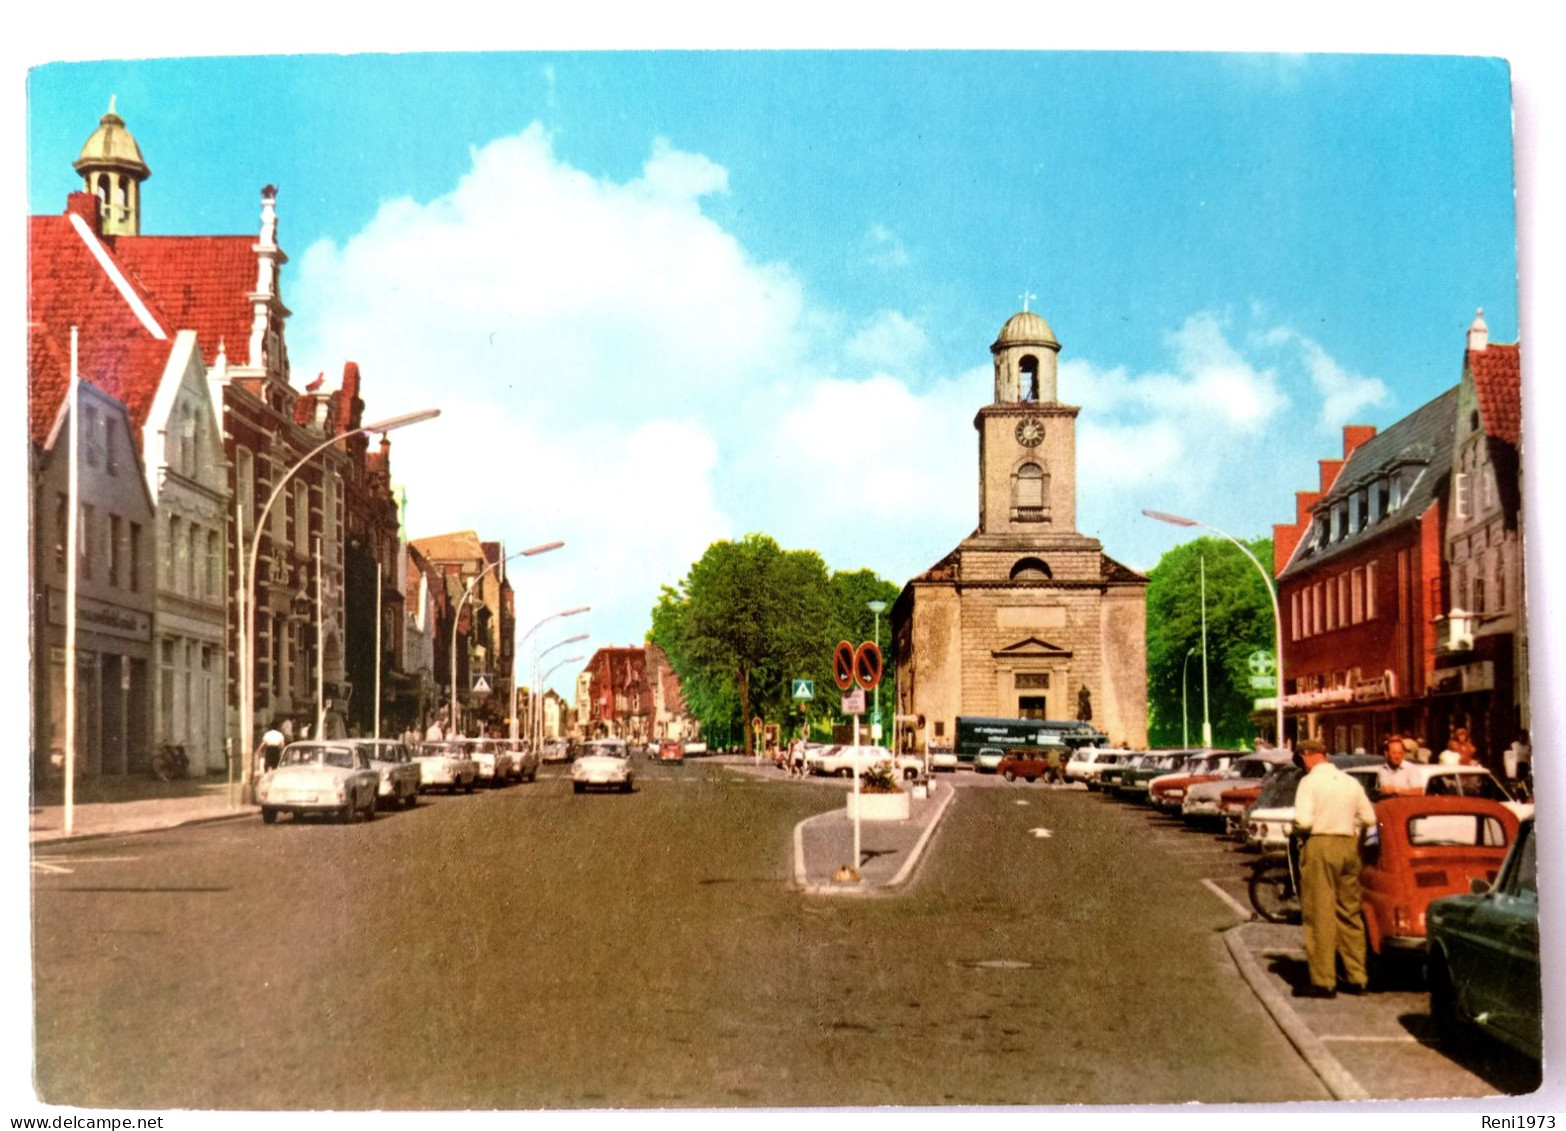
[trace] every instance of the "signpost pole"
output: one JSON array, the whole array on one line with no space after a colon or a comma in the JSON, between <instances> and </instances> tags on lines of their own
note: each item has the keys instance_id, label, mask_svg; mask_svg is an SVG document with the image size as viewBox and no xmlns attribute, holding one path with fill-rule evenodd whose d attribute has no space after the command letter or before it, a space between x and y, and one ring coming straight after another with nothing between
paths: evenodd
<instances>
[{"instance_id":1,"label":"signpost pole","mask_svg":"<svg viewBox=\"0 0 1566 1131\"><path fill-rule=\"evenodd\" d=\"M853 778L854 806L853 839L853 867L857 871L862 861L861 840L860 737L860 715L856 713L854 717L854 735Z\"/></svg>"}]
</instances>

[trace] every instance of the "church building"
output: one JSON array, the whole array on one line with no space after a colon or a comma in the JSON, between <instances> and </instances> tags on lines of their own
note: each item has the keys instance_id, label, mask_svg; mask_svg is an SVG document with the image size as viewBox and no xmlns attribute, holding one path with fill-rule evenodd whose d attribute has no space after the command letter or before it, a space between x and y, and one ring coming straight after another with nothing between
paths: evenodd
<instances>
[{"instance_id":1,"label":"church building","mask_svg":"<svg viewBox=\"0 0 1566 1131\"><path fill-rule=\"evenodd\" d=\"M1101 543L1076 531L1076 407L1059 402L1057 391L1058 340L1044 318L1025 309L1006 321L991 349L994 361L994 401L980 408L974 421L979 439L979 527L936 564L907 583L890 613L898 667L897 712L903 719L923 718L922 740L934 749L954 748L958 716L1085 720L1119 744L1144 748L1147 738L1145 615L1147 578L1104 555Z\"/></svg>"}]
</instances>

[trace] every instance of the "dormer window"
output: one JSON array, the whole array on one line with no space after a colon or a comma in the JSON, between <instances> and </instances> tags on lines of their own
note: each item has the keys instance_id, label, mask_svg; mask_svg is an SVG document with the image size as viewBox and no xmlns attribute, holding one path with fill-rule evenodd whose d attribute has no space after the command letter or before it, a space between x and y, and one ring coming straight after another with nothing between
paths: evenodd
<instances>
[{"instance_id":1,"label":"dormer window","mask_svg":"<svg viewBox=\"0 0 1566 1131\"><path fill-rule=\"evenodd\" d=\"M1397 511L1402 504L1404 491L1404 475L1401 469L1393 472L1389 478L1390 497L1387 509L1389 513Z\"/></svg>"},{"instance_id":2,"label":"dormer window","mask_svg":"<svg viewBox=\"0 0 1566 1131\"><path fill-rule=\"evenodd\" d=\"M1380 521L1384 515L1386 508L1388 485L1386 479L1378 479L1368 488L1368 524L1373 525Z\"/></svg>"}]
</instances>

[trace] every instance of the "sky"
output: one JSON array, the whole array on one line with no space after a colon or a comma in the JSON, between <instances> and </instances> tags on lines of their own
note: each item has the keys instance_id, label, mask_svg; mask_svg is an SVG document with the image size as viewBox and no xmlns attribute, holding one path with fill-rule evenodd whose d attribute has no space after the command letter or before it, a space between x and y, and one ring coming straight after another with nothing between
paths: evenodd
<instances>
[{"instance_id":1,"label":"sky","mask_svg":"<svg viewBox=\"0 0 1566 1131\"><path fill-rule=\"evenodd\" d=\"M256 231L261 185L276 183L294 384L360 363L367 418L438 405L440 420L393 436L393 476L406 487L411 536L471 528L512 550L563 539L564 549L512 567L522 630L555 610L588 603L586 648L641 642L661 586L675 584L712 541L756 531L901 583L943 556L976 525L976 410L992 398L989 343L1024 302L1048 321L1062 343L1060 395L1079 416L1079 527L1120 561L1145 571L1183 534L1139 516L1143 507L1182 512L1241 537L1265 536L1340 447L1344 423L1388 425L1459 380L1465 329L1482 306L1493 340L1518 339L1509 72L1500 59L1322 55L840 51L422 54L103 61L41 65L28 75L28 210L52 214L79 183L70 165L112 98L154 172L144 188L144 234L212 234Z\"/></svg>"},{"instance_id":2,"label":"sky","mask_svg":"<svg viewBox=\"0 0 1566 1131\"><path fill-rule=\"evenodd\" d=\"M1339 0L1298 7L1193 2L1048 9L980 0L923 14L803 0L757 21L748 7L691 15L686 5L549 7L518 18L478 2L456 14L374 21L282 0L258 9L153 3L130 10L81 0L66 21L33 9L0 47L6 67L11 212L58 212L75 181L69 166L113 94L153 169L145 210L149 233L256 231L261 185L278 184L295 384L359 361L372 416L439 403L443 418L393 436L414 535L471 527L518 548L561 537L568 545L516 570L520 620L591 602L589 647L639 641L660 585L675 582L712 539L762 530L843 570L866 566L900 582L946 553L976 524L974 413L991 397L988 345L1026 292L1062 342L1062 398L1082 406L1079 524L1120 561L1147 569L1182 533L1139 517L1143 507L1186 512L1242 537L1268 533L1337 447L1343 420L1386 426L1458 380L1464 331L1480 305L1496 341L1524 337L1533 684L1555 687L1554 611L1563 547L1545 508L1562 453L1548 441L1559 348L1550 335L1560 231L1558 35L1533 5L1429 2L1416 14ZM778 44L960 50L814 55L684 53L683 48L770 48ZM1551 695L1532 704L1543 785L1562 720ZM23 1057L0 1071L0 1095L30 1096ZM25 515L25 465L17 443L7 507ZM408 56L483 48L550 47L549 54ZM15 601L0 635L26 640L26 610ZM25 921L14 917L7 952L26 953ZM1551 1001L1566 990L1558 962L1544 970ZM1059 54L1057 47L1139 50L1137 55ZM1520 324L1512 224L1523 242ZM1508 1109L1551 1110L1547 1096L1512 1100ZM10 227L12 262L23 262L22 225ZM1167 48L1267 55L1155 55ZM1516 125L1518 215L1509 180ZM21 758L5 784L26 790Z\"/></svg>"}]
</instances>

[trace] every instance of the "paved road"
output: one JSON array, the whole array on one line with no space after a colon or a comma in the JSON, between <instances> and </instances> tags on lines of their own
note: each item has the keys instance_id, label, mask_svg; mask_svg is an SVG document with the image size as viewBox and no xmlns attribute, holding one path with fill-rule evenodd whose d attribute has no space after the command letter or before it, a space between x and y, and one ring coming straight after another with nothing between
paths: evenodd
<instances>
[{"instance_id":1,"label":"paved road","mask_svg":"<svg viewBox=\"0 0 1566 1131\"><path fill-rule=\"evenodd\" d=\"M428 802L365 825L241 822L83 844L45 855L35 877L37 1081L45 1102L128 1108L518 1108L1261 1102L1328 1098L1236 974L1218 935L1234 914L1202 884L1213 846L1146 834L1147 816L1078 791L974 789L951 812L917 881L901 896L848 903L803 895L788 887L790 833L796 821L839 803L839 787L760 780L695 761L679 768L640 764L636 794L576 796L553 766L536 783Z\"/></svg>"}]
</instances>

